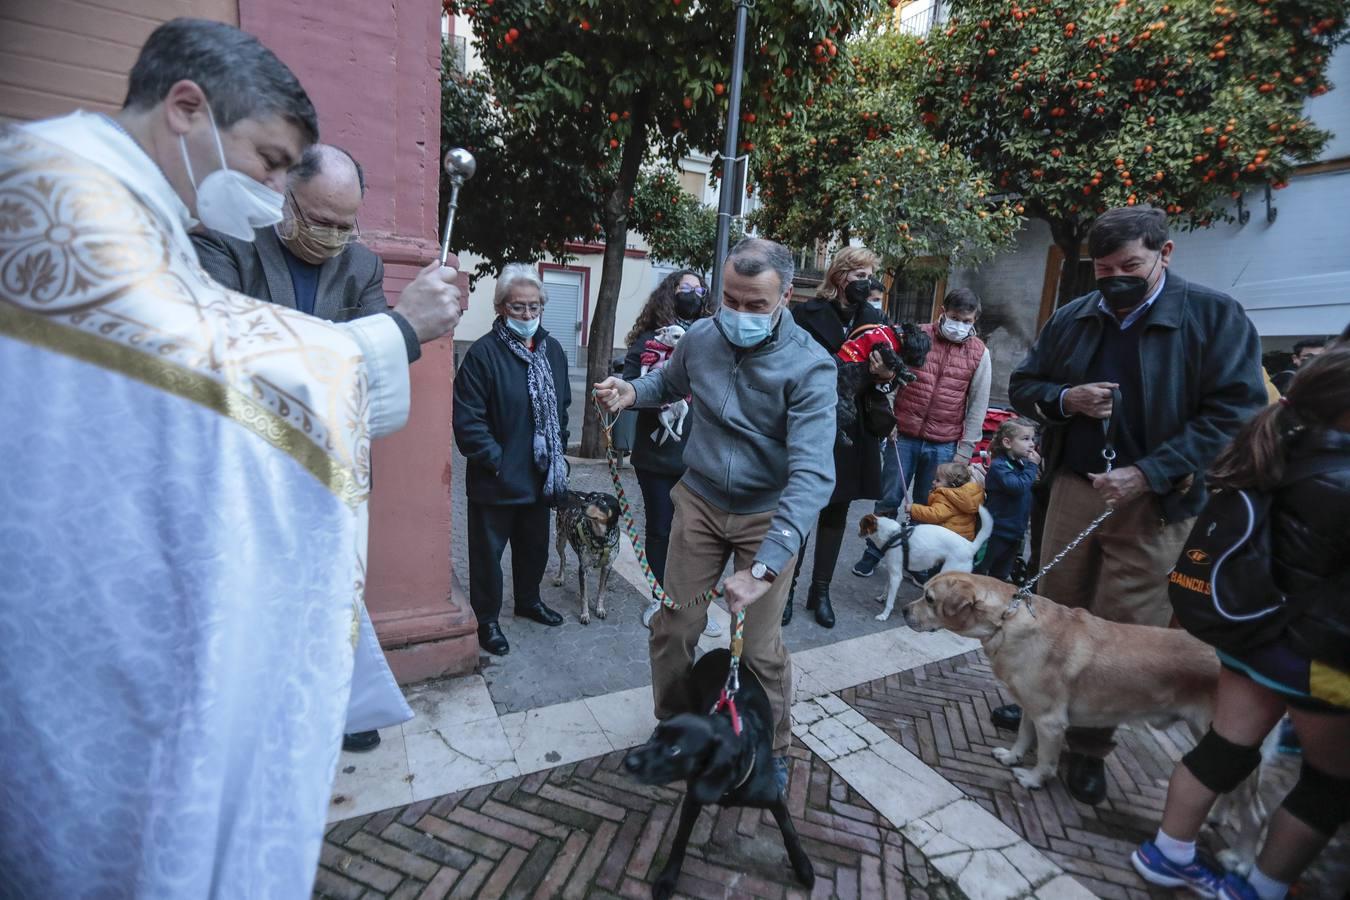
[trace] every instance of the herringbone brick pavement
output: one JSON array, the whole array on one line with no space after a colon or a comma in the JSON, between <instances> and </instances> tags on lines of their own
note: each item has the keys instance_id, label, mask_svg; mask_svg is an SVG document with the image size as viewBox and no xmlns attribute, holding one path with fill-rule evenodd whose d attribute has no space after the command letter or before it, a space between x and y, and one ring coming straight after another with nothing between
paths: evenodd
<instances>
[{"instance_id":1,"label":"herringbone brick pavement","mask_svg":"<svg viewBox=\"0 0 1350 900\"><path fill-rule=\"evenodd\" d=\"M621 771L622 751L574 764L334 824L326 834L314 896L344 900L439 900L443 898L645 898L666 861L683 790L639 786ZM962 896L912 846L820 760L800 745L794 745L789 797L792 816L817 873L815 892L804 891L793 879L776 825L766 812L705 809L694 831L676 896L700 898L884 898L888 900L953 900Z\"/></svg>"},{"instance_id":2,"label":"herringbone brick pavement","mask_svg":"<svg viewBox=\"0 0 1350 900\"><path fill-rule=\"evenodd\" d=\"M1131 868L1127 857L1138 843L1156 833L1171 771L1188 744L1180 747L1169 739L1172 731L1158 737L1146 729L1122 729L1116 737L1119 745L1108 762L1108 797L1098 808L1074 801L1058 778L1037 792L1024 789L990 753L994 746L1010 746L1016 733L996 729L989 721L990 709L1012 700L995 678L982 652L977 651L841 691L840 697L1017 832L1101 898L1174 897L1174 892L1149 888ZM1326 849L1298 887L1301 900L1342 900L1350 886L1350 828L1342 829L1339 839ZM1295 780L1299 763L1286 757L1278 764L1277 787L1268 801L1273 810ZM1212 853L1222 846L1208 828L1203 838Z\"/></svg>"}]
</instances>

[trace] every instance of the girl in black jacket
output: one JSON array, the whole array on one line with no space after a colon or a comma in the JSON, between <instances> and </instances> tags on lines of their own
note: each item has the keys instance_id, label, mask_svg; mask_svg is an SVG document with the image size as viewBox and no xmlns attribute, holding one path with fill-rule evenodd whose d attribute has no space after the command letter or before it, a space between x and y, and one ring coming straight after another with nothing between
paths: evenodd
<instances>
[{"instance_id":1,"label":"girl in black jacket","mask_svg":"<svg viewBox=\"0 0 1350 900\"><path fill-rule=\"evenodd\" d=\"M683 455L692 422L686 418L682 437L658 443L651 436L660 429L659 408L637 410L637 425L631 457L643 498L645 521L645 548L648 561L658 582L663 582L674 509L669 494L686 470ZM668 274L652 293L637 318L627 338L629 346L624 362L622 378L630 383L640 377L643 355L658 329L674 323L689 328L693 322L710 314L714 306L709 302L708 289L701 274L691 269L683 269ZM706 633L713 636L721 633L717 622L709 617ZM642 617L645 625L660 605L654 600Z\"/></svg>"},{"instance_id":2,"label":"girl in black jacket","mask_svg":"<svg viewBox=\"0 0 1350 900\"><path fill-rule=\"evenodd\" d=\"M1210 475L1213 486L1271 493L1272 574L1286 598L1287 625L1272 641L1238 653L1218 652L1222 666L1213 725L1194 750L1187 754L1173 772L1159 836L1141 846L1131 858L1140 874L1151 883L1187 887L1225 898L1280 898L1350 816L1350 346L1327 351L1301 368L1284 399L1258 413L1219 456ZM1271 820L1269 836L1248 879L1233 873L1223 878L1194 857L1194 840L1218 795L1235 787L1260 761L1259 745L1287 709L1302 743L1304 760L1301 777ZM1282 484L1289 463L1315 456L1331 471Z\"/></svg>"}]
</instances>

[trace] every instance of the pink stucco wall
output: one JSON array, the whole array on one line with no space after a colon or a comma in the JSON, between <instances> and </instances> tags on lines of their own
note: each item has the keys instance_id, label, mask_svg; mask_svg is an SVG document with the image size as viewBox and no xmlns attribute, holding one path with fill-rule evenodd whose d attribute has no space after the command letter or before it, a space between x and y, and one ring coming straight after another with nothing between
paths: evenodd
<instances>
[{"instance_id":1,"label":"pink stucco wall","mask_svg":"<svg viewBox=\"0 0 1350 900\"><path fill-rule=\"evenodd\" d=\"M296 72L318 109L322 141L341 145L364 165L368 188L359 218L365 241L387 262L386 292L392 304L415 272L438 254L437 219L440 93L440 4L426 0L393 0L377 5L365 0L239 0L240 27L258 36ZM451 387L454 373L452 341L445 338L424 346L422 358L412 367L412 415L405 430L375 443L367 604L398 679L406 681L471 670L478 659L474 623L451 572ZM467 277L460 286L467 298Z\"/></svg>"}]
</instances>

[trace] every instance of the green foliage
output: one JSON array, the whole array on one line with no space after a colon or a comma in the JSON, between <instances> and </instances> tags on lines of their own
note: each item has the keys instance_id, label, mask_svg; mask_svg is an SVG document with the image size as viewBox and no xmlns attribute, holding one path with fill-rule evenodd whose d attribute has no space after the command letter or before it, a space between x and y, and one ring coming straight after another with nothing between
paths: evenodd
<instances>
[{"instance_id":1,"label":"green foliage","mask_svg":"<svg viewBox=\"0 0 1350 900\"><path fill-rule=\"evenodd\" d=\"M461 189L452 246L458 253L471 252L483 257L474 274L474 279L497 271L509 261L536 261L548 255L566 258L564 243L574 238L595 237L600 231L597 215L602 199L596 177L580 177L573 167L534 142L519 142L512 137L509 124L496 105L487 79L461 76L447 67L442 92L442 148L466 147L477 160L476 175ZM452 187L442 172L441 185L442 222ZM523 167L533 174L529 179L518 177Z\"/></svg>"},{"instance_id":2,"label":"green foliage","mask_svg":"<svg viewBox=\"0 0 1350 900\"><path fill-rule=\"evenodd\" d=\"M1027 214L1047 220L1061 245L1075 246L1093 217L1108 207L1148 202L1201 227L1224 215L1220 201L1254 185L1284 186L1294 165L1314 161L1328 136L1303 117L1304 99L1327 91L1326 68L1334 47L1346 40L1346 0L1156 0L1112 3L1093 0L954 0L948 24L925 46L918 109L935 138L957 147L994 175L998 189L1020 193Z\"/></svg>"},{"instance_id":3,"label":"green foliage","mask_svg":"<svg viewBox=\"0 0 1350 900\"><path fill-rule=\"evenodd\" d=\"M800 115L785 114L756 131L761 146L753 164L761 202L753 220L761 232L798 247L840 236L858 237L890 266L905 267L916 257L939 256L961 265L980 260L1009 245L1021 223L1011 203L992 200L994 190L987 175L960 154L934 140L921 126L914 111L914 89L909 75L922 54L916 40L888 32L851 44L849 60L839 66L832 81L821 85Z\"/></svg>"},{"instance_id":4,"label":"green foliage","mask_svg":"<svg viewBox=\"0 0 1350 900\"><path fill-rule=\"evenodd\" d=\"M650 129L652 145L673 162L690 150L720 147L723 135L734 33L732 5L670 0L444 0L447 12L466 14L475 24L475 44L516 134L528 134L567 151L570 164L593 170L637 133ZM750 7L743 110L747 122L797 106L844 58L841 36L862 25L883 6L878 0L760 0ZM576 128L569 135L554 135L553 130L564 124Z\"/></svg>"},{"instance_id":5,"label":"green foliage","mask_svg":"<svg viewBox=\"0 0 1350 900\"><path fill-rule=\"evenodd\" d=\"M647 240L652 258L658 261L709 273L714 263L717 212L702 203L681 186L677 173L668 167L644 172L639 177L632 208L633 224ZM734 244L744 233L739 223L733 219L729 243Z\"/></svg>"},{"instance_id":6,"label":"green foliage","mask_svg":"<svg viewBox=\"0 0 1350 900\"><path fill-rule=\"evenodd\" d=\"M693 149L711 149L722 144L734 34L732 5L684 0L442 0L448 14L465 14L474 23L474 46L484 64L492 96L500 103L503 176L520 181L520 198L540 200L539 218L551 221L556 233L570 233L570 223L598 225L608 247L589 334L588 373L597 380L608 371L622 271L622 252L639 173L650 154L674 162ZM843 60L841 40L881 8L881 0L756 0L748 9L743 108L746 124L793 108ZM598 455L601 434L593 408L587 406L582 454ZM504 204L496 212L513 227L523 211ZM573 202L558 202L575 187L583 197ZM544 184L562 170L564 185ZM748 139L740 149L754 149Z\"/></svg>"}]
</instances>

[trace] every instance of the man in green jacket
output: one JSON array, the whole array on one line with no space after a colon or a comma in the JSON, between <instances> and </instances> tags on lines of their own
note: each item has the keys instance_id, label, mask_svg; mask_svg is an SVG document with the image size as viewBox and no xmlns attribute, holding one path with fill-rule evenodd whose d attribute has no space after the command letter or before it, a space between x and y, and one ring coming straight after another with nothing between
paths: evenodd
<instances>
[{"instance_id":1,"label":"man in green jacket","mask_svg":"<svg viewBox=\"0 0 1350 900\"><path fill-rule=\"evenodd\" d=\"M1098 288L1055 312L1010 380L1010 401L1019 412L1043 423L1044 472L1051 483L1040 564L1045 564L1109 506L1115 511L1096 532L1041 580L1037 593L1117 622L1166 626L1171 618L1165 579L1205 498L1204 473L1218 452L1265 401L1258 334L1237 300L1168 272L1173 249L1164 212L1149 206L1111 208L1095 221L1087 237ZM1113 729L1068 729L1068 789L1078 800L1094 805L1105 797L1104 757L1111 751ZM1112 403L1118 389L1120 409Z\"/></svg>"}]
</instances>

